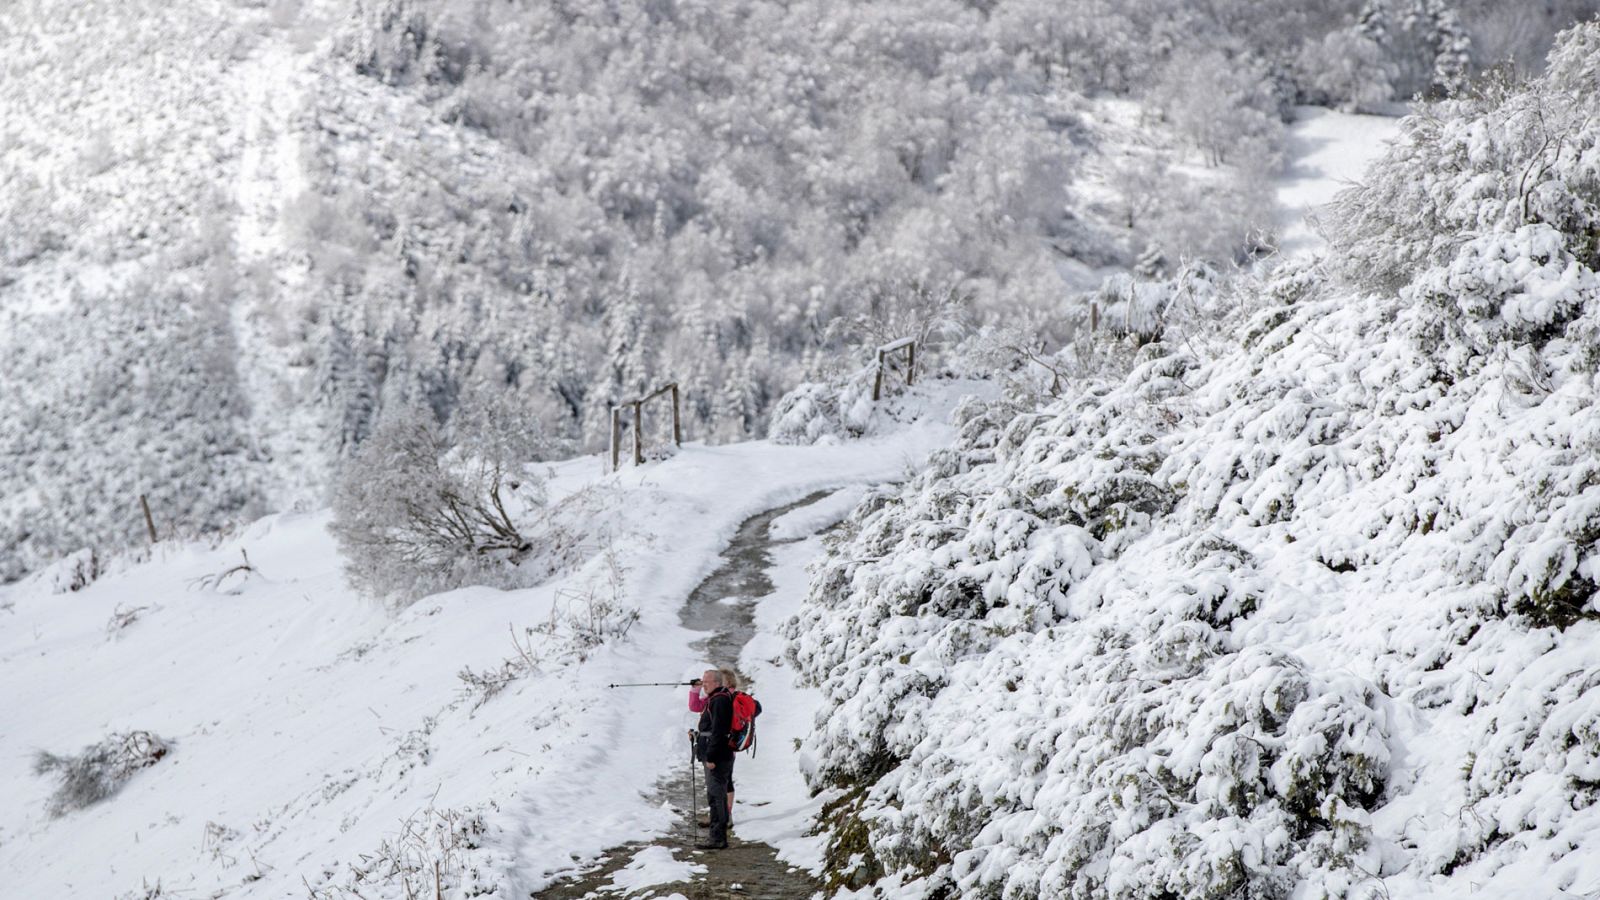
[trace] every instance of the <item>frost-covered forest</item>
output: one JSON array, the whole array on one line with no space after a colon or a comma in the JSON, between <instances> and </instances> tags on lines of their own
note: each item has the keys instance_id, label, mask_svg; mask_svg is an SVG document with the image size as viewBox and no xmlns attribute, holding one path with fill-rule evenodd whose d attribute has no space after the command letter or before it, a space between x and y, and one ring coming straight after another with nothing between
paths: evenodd
<instances>
[{"instance_id":1,"label":"frost-covered forest","mask_svg":"<svg viewBox=\"0 0 1600 900\"><path fill-rule=\"evenodd\" d=\"M601 444L609 405L668 379L683 385L689 438L718 442L762 435L775 401L798 383L850 365L871 321L908 321L929 294L960 298L959 323L1026 322L1054 350L1082 316L1073 300L1119 269L1158 274L1194 257L1224 266L1271 251L1269 178L1280 162L1282 121L1296 102L1370 110L1415 96L1445 96L1502 59L1535 70L1557 27L1593 10L1586 0L1515 4L1437 0L1132 2L661 3L313 0L201 4L21 1L0 9L0 233L0 458L0 579L86 546L113 548L142 533L134 498L147 494L162 530L195 535L324 498L333 473L390 409L422 405L443 425L468 398L509 398L540 423L552 456Z\"/></svg>"}]
</instances>

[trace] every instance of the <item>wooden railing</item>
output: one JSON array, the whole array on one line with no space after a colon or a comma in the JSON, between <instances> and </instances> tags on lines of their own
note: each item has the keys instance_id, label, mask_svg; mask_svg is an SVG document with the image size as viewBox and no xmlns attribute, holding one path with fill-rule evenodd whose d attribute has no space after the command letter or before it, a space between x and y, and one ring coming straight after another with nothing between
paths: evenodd
<instances>
[{"instance_id":1,"label":"wooden railing","mask_svg":"<svg viewBox=\"0 0 1600 900\"><path fill-rule=\"evenodd\" d=\"M873 391L873 400L878 401L881 397L885 363L887 356L902 349L907 351L905 372L907 386L914 382L916 355L916 342L915 338L905 337L881 346L876 350L877 362L877 370Z\"/></svg>"},{"instance_id":2,"label":"wooden railing","mask_svg":"<svg viewBox=\"0 0 1600 900\"><path fill-rule=\"evenodd\" d=\"M674 382L664 385L648 395L611 407L610 455L612 471L618 470L620 464L622 420L622 411L628 407L632 407L632 439L633 463L640 466L643 462L643 406L651 400L669 393L671 397L672 430L674 446L681 446L680 402L678 385Z\"/></svg>"}]
</instances>

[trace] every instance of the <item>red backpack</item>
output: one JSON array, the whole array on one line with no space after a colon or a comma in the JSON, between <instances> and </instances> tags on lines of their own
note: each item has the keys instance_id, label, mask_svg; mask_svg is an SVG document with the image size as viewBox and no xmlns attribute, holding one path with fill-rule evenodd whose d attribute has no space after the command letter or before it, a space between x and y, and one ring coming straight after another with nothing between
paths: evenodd
<instances>
[{"instance_id":1,"label":"red backpack","mask_svg":"<svg viewBox=\"0 0 1600 900\"><path fill-rule=\"evenodd\" d=\"M754 748L756 742L755 719L762 711L761 704L751 696L736 690L733 694L733 703L732 722L729 740L729 746L736 752L743 751Z\"/></svg>"}]
</instances>

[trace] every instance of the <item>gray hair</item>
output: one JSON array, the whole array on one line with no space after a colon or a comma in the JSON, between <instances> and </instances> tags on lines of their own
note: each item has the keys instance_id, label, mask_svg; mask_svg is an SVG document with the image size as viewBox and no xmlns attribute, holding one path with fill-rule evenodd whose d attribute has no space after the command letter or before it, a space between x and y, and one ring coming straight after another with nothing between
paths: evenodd
<instances>
[{"instance_id":1,"label":"gray hair","mask_svg":"<svg viewBox=\"0 0 1600 900\"><path fill-rule=\"evenodd\" d=\"M721 685L726 687L730 690L738 690L740 683L739 677L732 668L722 668L718 670L721 677Z\"/></svg>"}]
</instances>

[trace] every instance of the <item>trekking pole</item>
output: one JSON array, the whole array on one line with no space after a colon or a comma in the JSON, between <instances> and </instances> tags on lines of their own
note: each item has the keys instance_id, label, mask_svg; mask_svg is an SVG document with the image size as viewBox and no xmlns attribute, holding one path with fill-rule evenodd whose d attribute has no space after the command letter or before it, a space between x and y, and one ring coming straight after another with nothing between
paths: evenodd
<instances>
[{"instance_id":1,"label":"trekking pole","mask_svg":"<svg viewBox=\"0 0 1600 900\"><path fill-rule=\"evenodd\" d=\"M686 682L666 682L644 683L614 683L606 685L609 688L637 687L642 686L691 686L698 685L699 680Z\"/></svg>"},{"instance_id":2,"label":"trekking pole","mask_svg":"<svg viewBox=\"0 0 1600 900\"><path fill-rule=\"evenodd\" d=\"M694 736L689 736L691 787L690 795L691 801L690 806L689 833L694 836L697 825L697 791L695 767L696 763Z\"/></svg>"}]
</instances>

